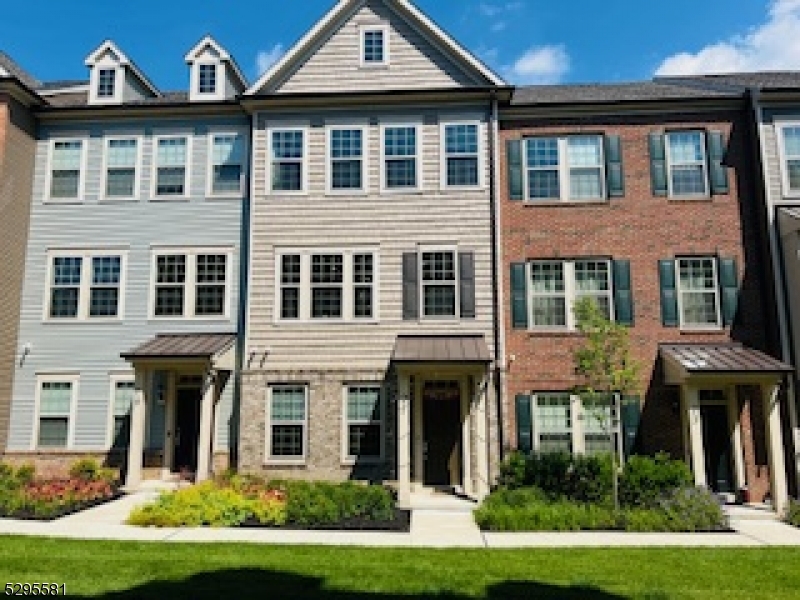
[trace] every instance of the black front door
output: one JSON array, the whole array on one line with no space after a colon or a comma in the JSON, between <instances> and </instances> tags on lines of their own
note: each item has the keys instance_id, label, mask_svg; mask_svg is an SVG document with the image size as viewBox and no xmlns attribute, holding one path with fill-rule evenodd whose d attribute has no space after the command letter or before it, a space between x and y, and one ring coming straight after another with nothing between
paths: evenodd
<instances>
[{"instance_id":1,"label":"black front door","mask_svg":"<svg viewBox=\"0 0 800 600\"><path fill-rule=\"evenodd\" d=\"M175 446L173 470L178 471L187 470L194 473L197 467L197 457L200 422L200 408L202 392L196 388L178 388L177 393L175 428Z\"/></svg>"},{"instance_id":2,"label":"black front door","mask_svg":"<svg viewBox=\"0 0 800 600\"><path fill-rule=\"evenodd\" d=\"M451 475L451 466L455 465L460 472L461 464L460 448L461 434L461 400L459 383L455 381L443 381L441 382L426 382L423 391L423 437L425 446L423 484L431 486L447 486L452 484Z\"/></svg>"},{"instance_id":3,"label":"black front door","mask_svg":"<svg viewBox=\"0 0 800 600\"><path fill-rule=\"evenodd\" d=\"M723 405L701 405L701 415L703 431L703 441L705 456L706 476L708 484L715 493L729 493L733 491L731 441L727 407Z\"/></svg>"}]
</instances>

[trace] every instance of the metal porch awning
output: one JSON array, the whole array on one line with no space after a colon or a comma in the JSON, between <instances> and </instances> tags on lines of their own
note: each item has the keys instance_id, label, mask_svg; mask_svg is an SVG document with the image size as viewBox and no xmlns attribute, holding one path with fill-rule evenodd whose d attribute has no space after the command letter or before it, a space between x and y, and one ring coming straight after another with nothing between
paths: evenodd
<instances>
[{"instance_id":1,"label":"metal porch awning","mask_svg":"<svg viewBox=\"0 0 800 600\"><path fill-rule=\"evenodd\" d=\"M127 352L121 353L121 357L130 362L184 362L209 361L214 369L233 371L235 364L235 350L236 334L230 333L182 333L180 334L159 334L135 348Z\"/></svg>"},{"instance_id":2,"label":"metal porch awning","mask_svg":"<svg viewBox=\"0 0 800 600\"><path fill-rule=\"evenodd\" d=\"M730 343L726 344L664 344L660 346L659 352L665 364L665 383L678 385L693 377L709 376L714 377L737 376L741 379L749 379L769 377L778 378L794 370L791 366L760 351L740 344Z\"/></svg>"},{"instance_id":3,"label":"metal porch awning","mask_svg":"<svg viewBox=\"0 0 800 600\"><path fill-rule=\"evenodd\" d=\"M438 362L461 363L489 363L492 359L483 335L399 335L396 340L392 355L392 361L402 363L433 363Z\"/></svg>"}]
</instances>

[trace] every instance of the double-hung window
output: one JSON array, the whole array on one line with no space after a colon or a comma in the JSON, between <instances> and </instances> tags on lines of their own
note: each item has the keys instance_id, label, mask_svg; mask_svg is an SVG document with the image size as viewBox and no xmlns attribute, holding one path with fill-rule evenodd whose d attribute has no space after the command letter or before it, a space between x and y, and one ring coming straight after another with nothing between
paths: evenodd
<instances>
[{"instance_id":1,"label":"double-hung window","mask_svg":"<svg viewBox=\"0 0 800 600\"><path fill-rule=\"evenodd\" d=\"M139 162L139 143L137 138L107 138L106 143L106 161L104 194L107 199L128 199L135 198L138 194L138 180L137 173Z\"/></svg>"},{"instance_id":2,"label":"double-hung window","mask_svg":"<svg viewBox=\"0 0 800 600\"><path fill-rule=\"evenodd\" d=\"M211 138L212 149L211 154L211 165L209 170L210 178L210 187L209 194L215 196L237 196L242 194L243 188L244 143L241 134L213 134Z\"/></svg>"},{"instance_id":3,"label":"double-hung window","mask_svg":"<svg viewBox=\"0 0 800 600\"><path fill-rule=\"evenodd\" d=\"M55 200L78 200L83 193L83 176L85 156L85 141L80 139L52 140L49 177L49 198Z\"/></svg>"},{"instance_id":4,"label":"double-hung window","mask_svg":"<svg viewBox=\"0 0 800 600\"><path fill-rule=\"evenodd\" d=\"M603 200L606 196L605 181L605 169L603 147L603 135L573 135L565 137L536 137L526 139L524 147L525 173L524 184L526 200L536 202L583 201Z\"/></svg>"},{"instance_id":5,"label":"double-hung window","mask_svg":"<svg viewBox=\"0 0 800 600\"><path fill-rule=\"evenodd\" d=\"M531 442L532 449L541 453L550 453L557 452L570 454L575 453L587 454L610 453L613 448L612 434L614 430L612 403L608 397L587 398L568 392L547 392L534 392L530 397Z\"/></svg>"},{"instance_id":6,"label":"double-hung window","mask_svg":"<svg viewBox=\"0 0 800 600\"><path fill-rule=\"evenodd\" d=\"M382 128L383 160L383 172L382 176L383 188L387 190L412 190L419 188L419 134L420 128L416 125L407 125L391 126L387 125Z\"/></svg>"},{"instance_id":7,"label":"double-hung window","mask_svg":"<svg viewBox=\"0 0 800 600\"><path fill-rule=\"evenodd\" d=\"M198 87L198 94L215 94L217 91L217 63L207 63L197 65Z\"/></svg>"},{"instance_id":8,"label":"double-hung window","mask_svg":"<svg viewBox=\"0 0 800 600\"><path fill-rule=\"evenodd\" d=\"M161 251L154 254L153 271L153 302L152 315L157 318L190 318L194 317L223 318L228 314L230 266L230 252L226 249Z\"/></svg>"},{"instance_id":9,"label":"double-hung window","mask_svg":"<svg viewBox=\"0 0 800 600\"><path fill-rule=\"evenodd\" d=\"M78 383L78 376L65 375L40 376L38 383L38 419L37 426L36 447L45 449L56 448L68 448L72 446L73 415Z\"/></svg>"},{"instance_id":10,"label":"double-hung window","mask_svg":"<svg viewBox=\"0 0 800 600\"><path fill-rule=\"evenodd\" d=\"M785 124L777 126L780 133L780 147L782 154L782 170L784 194L794 196L800 194L800 124Z\"/></svg>"},{"instance_id":11,"label":"double-hung window","mask_svg":"<svg viewBox=\"0 0 800 600\"><path fill-rule=\"evenodd\" d=\"M362 66L383 66L388 64L389 60L389 55L387 43L388 39L388 29L385 27L366 27L361 30L361 62Z\"/></svg>"},{"instance_id":12,"label":"double-hung window","mask_svg":"<svg viewBox=\"0 0 800 600\"><path fill-rule=\"evenodd\" d=\"M101 68L98 70L97 83L97 95L98 99L103 99L114 98L116 93L116 80L117 68Z\"/></svg>"},{"instance_id":13,"label":"double-hung window","mask_svg":"<svg viewBox=\"0 0 800 600\"><path fill-rule=\"evenodd\" d=\"M364 130L359 128L343 128L338 127L329 129L328 135L330 164L329 169L329 190L334 191L357 191L365 189L364 182Z\"/></svg>"},{"instance_id":14,"label":"double-hung window","mask_svg":"<svg viewBox=\"0 0 800 600\"><path fill-rule=\"evenodd\" d=\"M423 317L457 317L458 296L457 253L452 250L434 250L421 252L421 288Z\"/></svg>"},{"instance_id":15,"label":"double-hung window","mask_svg":"<svg viewBox=\"0 0 800 600\"><path fill-rule=\"evenodd\" d=\"M345 423L346 431L344 437L345 445L343 454L345 462L366 461L379 461L383 456L383 410L380 385L350 385L345 387Z\"/></svg>"},{"instance_id":16,"label":"double-hung window","mask_svg":"<svg viewBox=\"0 0 800 600\"><path fill-rule=\"evenodd\" d=\"M294 462L303 462L307 454L307 418L308 390L306 385L272 385L268 391L268 400L267 413L268 417L267 438L267 454L268 460Z\"/></svg>"},{"instance_id":17,"label":"double-hung window","mask_svg":"<svg viewBox=\"0 0 800 600\"><path fill-rule=\"evenodd\" d=\"M279 308L278 319L288 321L294 320L345 321L372 320L376 313L376 269L377 254L374 250L352 250L284 251L277 254L277 304Z\"/></svg>"},{"instance_id":18,"label":"double-hung window","mask_svg":"<svg viewBox=\"0 0 800 600\"><path fill-rule=\"evenodd\" d=\"M670 196L687 197L704 197L708 195L708 182L706 158L705 136L703 131L672 131L665 135L669 175L668 179Z\"/></svg>"},{"instance_id":19,"label":"double-hung window","mask_svg":"<svg viewBox=\"0 0 800 600\"><path fill-rule=\"evenodd\" d=\"M167 197L188 196L188 178L189 138L185 136L167 136L156 138L155 196Z\"/></svg>"},{"instance_id":20,"label":"double-hung window","mask_svg":"<svg viewBox=\"0 0 800 600\"><path fill-rule=\"evenodd\" d=\"M717 268L717 260L713 257L687 257L676 259L678 291L678 300L681 325L688 328L720 327L720 307Z\"/></svg>"},{"instance_id":21,"label":"double-hung window","mask_svg":"<svg viewBox=\"0 0 800 600\"><path fill-rule=\"evenodd\" d=\"M135 382L127 377L112 376L111 385L111 428L110 432L111 436L110 448L114 450L122 450L128 448L130 435L130 414L135 396Z\"/></svg>"},{"instance_id":22,"label":"double-hung window","mask_svg":"<svg viewBox=\"0 0 800 600\"><path fill-rule=\"evenodd\" d=\"M479 141L479 123L454 123L443 125L444 167L444 178L446 187L474 187L479 185L480 178Z\"/></svg>"},{"instance_id":23,"label":"double-hung window","mask_svg":"<svg viewBox=\"0 0 800 600\"><path fill-rule=\"evenodd\" d=\"M571 394L565 393L540 393L535 395L534 412L535 431L537 432L537 438L533 443L539 452L562 452L571 453L573 449L572 439L573 415Z\"/></svg>"},{"instance_id":24,"label":"double-hung window","mask_svg":"<svg viewBox=\"0 0 800 600\"><path fill-rule=\"evenodd\" d=\"M94 251L90 253L54 253L50 255L49 268L47 318L54 321L101 319L116 319L121 317L123 281L123 255Z\"/></svg>"},{"instance_id":25,"label":"double-hung window","mask_svg":"<svg viewBox=\"0 0 800 600\"><path fill-rule=\"evenodd\" d=\"M305 188L305 170L304 166L305 154L305 133L303 129L277 129L270 132L270 168L271 190L275 192L302 192Z\"/></svg>"}]
</instances>

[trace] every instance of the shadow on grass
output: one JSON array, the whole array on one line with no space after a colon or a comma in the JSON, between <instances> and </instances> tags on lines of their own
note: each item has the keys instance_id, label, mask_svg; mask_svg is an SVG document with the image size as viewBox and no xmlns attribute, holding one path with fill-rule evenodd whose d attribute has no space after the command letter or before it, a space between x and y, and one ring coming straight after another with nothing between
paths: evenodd
<instances>
[{"instance_id":1,"label":"shadow on grass","mask_svg":"<svg viewBox=\"0 0 800 600\"><path fill-rule=\"evenodd\" d=\"M96 600L142 600L146 599L195 600L218 600L223 598L293 600L307 599L324 600L479 600L473 596L466 596L450 591L439 592L435 591L406 594L356 591L326 588L323 579L282 572L254 569L235 569L200 573L181 581L154 581L126 590L107 593L90 597ZM613 595L594 588L581 586L561 587L543 583L522 581L510 581L490 586L482 600L529 600L533 599L582 600L623 600L622 596Z\"/></svg>"}]
</instances>

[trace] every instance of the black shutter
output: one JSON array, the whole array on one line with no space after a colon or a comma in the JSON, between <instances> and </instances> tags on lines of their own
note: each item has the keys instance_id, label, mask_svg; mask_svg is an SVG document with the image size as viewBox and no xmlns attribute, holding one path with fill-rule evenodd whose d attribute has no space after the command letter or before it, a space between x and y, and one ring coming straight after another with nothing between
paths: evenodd
<instances>
[{"instance_id":1,"label":"black shutter","mask_svg":"<svg viewBox=\"0 0 800 600\"><path fill-rule=\"evenodd\" d=\"M639 396L631 395L627 395L622 397L621 410L621 420L623 436L623 448L625 458L629 457L634 449L641 417L641 405Z\"/></svg>"},{"instance_id":2,"label":"black shutter","mask_svg":"<svg viewBox=\"0 0 800 600\"><path fill-rule=\"evenodd\" d=\"M461 318L475 319L476 315L475 282L474 253L470 252L459 253L459 275L460 297L460 314Z\"/></svg>"},{"instance_id":3,"label":"black shutter","mask_svg":"<svg viewBox=\"0 0 800 600\"><path fill-rule=\"evenodd\" d=\"M649 136L649 148L651 168L651 176L652 192L654 196L666 196L668 193L667 172L664 135L660 133L651 133Z\"/></svg>"},{"instance_id":4,"label":"black shutter","mask_svg":"<svg viewBox=\"0 0 800 600\"><path fill-rule=\"evenodd\" d=\"M671 259L659 261L659 275L661 304L662 324L667 327L677 327L679 324L678 305L675 272L675 262Z\"/></svg>"},{"instance_id":5,"label":"black shutter","mask_svg":"<svg viewBox=\"0 0 800 600\"><path fill-rule=\"evenodd\" d=\"M527 329L528 325L528 312L527 301L526 278L526 263L511 263L511 285L512 307L512 324L513 328Z\"/></svg>"},{"instance_id":6,"label":"black shutter","mask_svg":"<svg viewBox=\"0 0 800 600\"><path fill-rule=\"evenodd\" d=\"M403 254L402 274L403 292L402 290L403 304L403 320L416 320L419 316L419 293L418 270L418 260L417 253L412 252Z\"/></svg>"},{"instance_id":7,"label":"black shutter","mask_svg":"<svg viewBox=\"0 0 800 600\"><path fill-rule=\"evenodd\" d=\"M516 396L515 400L516 412L517 446L518 451L527 454L531 453L533 449L533 438L532 399L530 395L521 394Z\"/></svg>"},{"instance_id":8,"label":"black shutter","mask_svg":"<svg viewBox=\"0 0 800 600\"><path fill-rule=\"evenodd\" d=\"M615 319L617 323L628 326L633 326L634 322L634 312L631 285L630 264L630 260L615 260L613 263L613 277L614 305Z\"/></svg>"},{"instance_id":9,"label":"black shutter","mask_svg":"<svg viewBox=\"0 0 800 600\"><path fill-rule=\"evenodd\" d=\"M608 192L608 197L622 197L624 194L624 176L622 162L621 141L619 135L610 135L605 137L605 149L606 173Z\"/></svg>"},{"instance_id":10,"label":"black shutter","mask_svg":"<svg viewBox=\"0 0 800 600\"><path fill-rule=\"evenodd\" d=\"M709 175L712 194L727 194L729 190L727 167L723 163L725 149L725 145L723 133L719 131L710 131L708 134L708 147Z\"/></svg>"},{"instance_id":11,"label":"black shutter","mask_svg":"<svg viewBox=\"0 0 800 600\"><path fill-rule=\"evenodd\" d=\"M732 325L735 318L738 302L739 286L736 260L733 258L723 258L719 260L719 278L721 298L720 302L722 314L723 325L728 326Z\"/></svg>"},{"instance_id":12,"label":"black shutter","mask_svg":"<svg viewBox=\"0 0 800 600\"><path fill-rule=\"evenodd\" d=\"M522 156L522 140L508 140L507 145L508 177L509 195L510 200L523 200L523 179Z\"/></svg>"}]
</instances>

